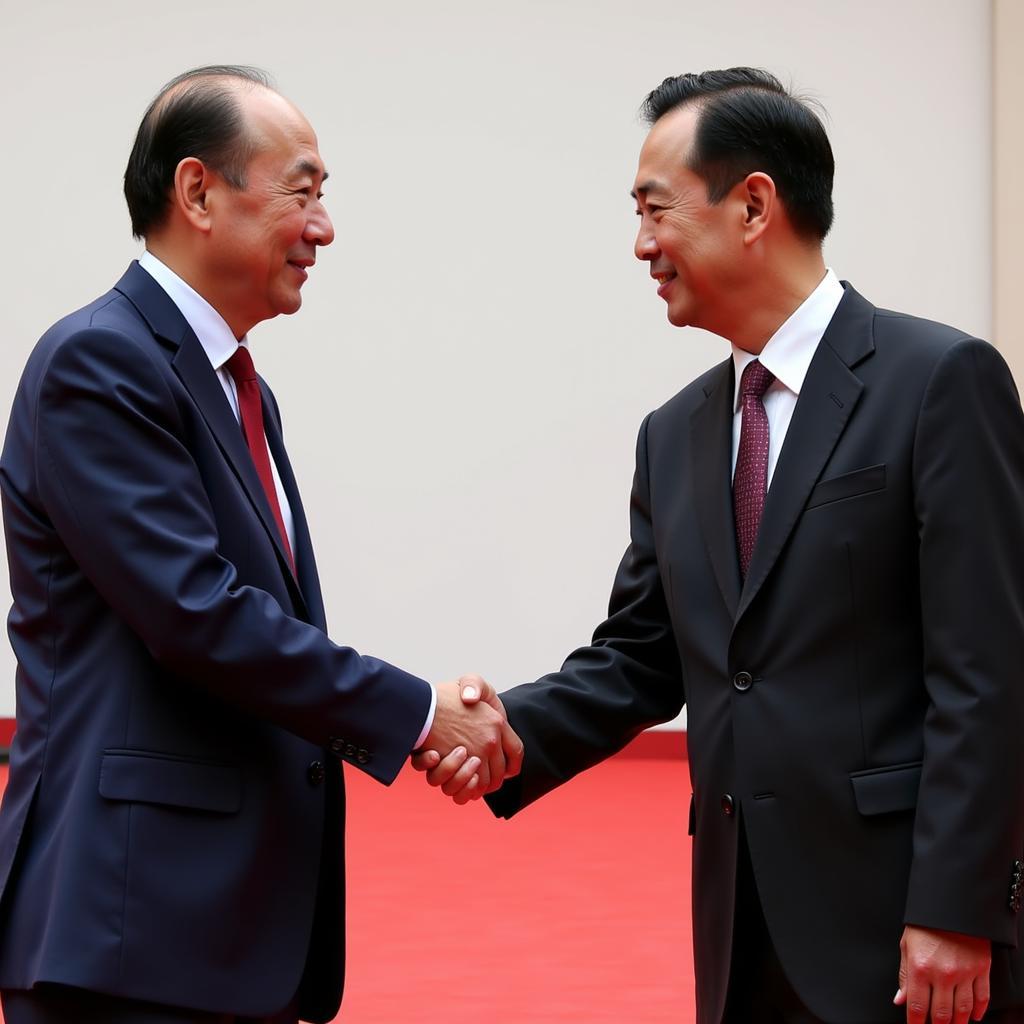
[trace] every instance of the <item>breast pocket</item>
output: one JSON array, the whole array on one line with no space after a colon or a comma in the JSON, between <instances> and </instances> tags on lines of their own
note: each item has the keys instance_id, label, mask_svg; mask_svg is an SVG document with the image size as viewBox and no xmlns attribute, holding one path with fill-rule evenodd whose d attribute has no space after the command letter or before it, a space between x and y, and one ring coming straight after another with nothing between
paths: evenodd
<instances>
[{"instance_id":1,"label":"breast pocket","mask_svg":"<svg viewBox=\"0 0 1024 1024\"><path fill-rule=\"evenodd\" d=\"M862 815L869 816L912 810L916 805L922 770L920 761L851 773L850 778L857 808Z\"/></svg>"},{"instance_id":2,"label":"breast pocket","mask_svg":"<svg viewBox=\"0 0 1024 1024\"><path fill-rule=\"evenodd\" d=\"M241 809L242 783L240 770L232 765L196 760L147 751L113 749L105 751L101 761L99 784L100 795L108 800L153 804L233 815Z\"/></svg>"},{"instance_id":3,"label":"breast pocket","mask_svg":"<svg viewBox=\"0 0 1024 1024\"><path fill-rule=\"evenodd\" d=\"M886 466L882 464L864 468L819 482L812 491L804 509L808 510L838 501L857 497L884 490L886 485Z\"/></svg>"}]
</instances>

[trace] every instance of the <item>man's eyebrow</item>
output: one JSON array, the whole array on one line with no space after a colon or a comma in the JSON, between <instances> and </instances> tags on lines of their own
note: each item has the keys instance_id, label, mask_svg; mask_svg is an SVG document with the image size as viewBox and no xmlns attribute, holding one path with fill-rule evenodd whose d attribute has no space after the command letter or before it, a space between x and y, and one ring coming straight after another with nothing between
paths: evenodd
<instances>
[{"instance_id":1,"label":"man's eyebrow","mask_svg":"<svg viewBox=\"0 0 1024 1024\"><path fill-rule=\"evenodd\" d=\"M307 174L313 177L321 175L321 182L326 181L330 174L318 164L310 160L303 159L294 166L291 173L291 177L297 177L303 174Z\"/></svg>"},{"instance_id":2,"label":"man's eyebrow","mask_svg":"<svg viewBox=\"0 0 1024 1024\"><path fill-rule=\"evenodd\" d=\"M637 187L633 190L631 190L630 195L634 200L638 199L641 194L645 195L651 191L664 191L664 186L659 182L652 179Z\"/></svg>"}]
</instances>

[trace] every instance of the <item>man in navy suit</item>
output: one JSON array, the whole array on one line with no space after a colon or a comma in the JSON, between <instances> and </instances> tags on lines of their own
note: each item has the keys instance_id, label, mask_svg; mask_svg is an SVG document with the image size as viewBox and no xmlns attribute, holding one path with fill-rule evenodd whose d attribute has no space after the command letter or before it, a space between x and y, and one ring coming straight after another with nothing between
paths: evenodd
<instances>
[{"instance_id":1,"label":"man in navy suit","mask_svg":"<svg viewBox=\"0 0 1024 1024\"><path fill-rule=\"evenodd\" d=\"M731 341L731 354L649 415L640 428L630 514L630 542L613 585L608 618L558 672L502 694L510 719L527 747L522 773L487 799L506 818L617 750L643 728L687 708L693 847L693 926L698 1024L908 1024L1024 1021L1024 955L1020 909L1024 892L1024 698L1019 659L1024 648L1024 417L1008 368L992 346L949 327L876 308L826 267L821 246L832 220L833 151L818 117L765 71L737 68L667 78L644 104L649 125L633 189L639 217L636 256L647 263L672 325L701 327ZM418 764L459 801L458 756L422 755Z\"/></svg>"},{"instance_id":2,"label":"man in navy suit","mask_svg":"<svg viewBox=\"0 0 1024 1024\"><path fill-rule=\"evenodd\" d=\"M495 710L463 708L455 682L437 686L329 640L311 542L272 394L254 373L247 335L258 322L299 309L302 285L333 229L321 196L326 174L313 131L301 113L252 69L222 66L189 71L163 89L142 120L124 180L134 230L147 248L110 292L51 327L31 354L16 396L0 467L4 519L14 602L8 626L17 658L17 726L0 822L0 987L7 1024L66 1021L145 1022L328 1021L340 1005L344 964L343 761L389 784L418 745L470 752L481 792L517 770L518 742Z\"/></svg>"}]
</instances>

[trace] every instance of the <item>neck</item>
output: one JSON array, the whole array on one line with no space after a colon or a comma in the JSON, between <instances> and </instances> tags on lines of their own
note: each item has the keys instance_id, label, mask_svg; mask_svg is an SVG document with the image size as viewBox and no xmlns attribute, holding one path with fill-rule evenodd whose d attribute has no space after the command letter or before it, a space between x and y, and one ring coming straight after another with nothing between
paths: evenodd
<instances>
[{"instance_id":1,"label":"neck","mask_svg":"<svg viewBox=\"0 0 1024 1024\"><path fill-rule=\"evenodd\" d=\"M241 340L253 325L240 323L227 310L227 306L211 286L207 276L203 274L199 264L182 246L175 244L174 240L163 236L146 237L146 249L194 290L218 312L231 330L237 340Z\"/></svg>"},{"instance_id":2,"label":"neck","mask_svg":"<svg viewBox=\"0 0 1024 1024\"><path fill-rule=\"evenodd\" d=\"M817 247L813 252L808 252L800 258L763 265L758 272L752 287L734 304L740 316L724 336L737 347L758 355L773 335L820 284L826 273L826 269L822 253Z\"/></svg>"}]
</instances>

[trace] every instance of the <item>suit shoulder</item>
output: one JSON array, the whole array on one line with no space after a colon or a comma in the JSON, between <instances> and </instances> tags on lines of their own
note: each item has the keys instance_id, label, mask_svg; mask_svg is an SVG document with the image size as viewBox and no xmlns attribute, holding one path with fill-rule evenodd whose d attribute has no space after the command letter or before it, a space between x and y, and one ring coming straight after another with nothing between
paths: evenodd
<instances>
[{"instance_id":1,"label":"suit shoulder","mask_svg":"<svg viewBox=\"0 0 1024 1024\"><path fill-rule=\"evenodd\" d=\"M717 387L726 386L730 379L731 357L713 366L697 377L650 414L649 420L652 427L675 429L677 424L688 421L693 412L700 406Z\"/></svg>"},{"instance_id":2,"label":"suit shoulder","mask_svg":"<svg viewBox=\"0 0 1024 1024\"><path fill-rule=\"evenodd\" d=\"M86 305L66 315L53 324L42 336L35 349L53 349L65 344L71 339L82 334L110 332L124 335L134 340L140 340L151 333L136 309L121 293L112 289Z\"/></svg>"},{"instance_id":3,"label":"suit shoulder","mask_svg":"<svg viewBox=\"0 0 1024 1024\"><path fill-rule=\"evenodd\" d=\"M885 309L876 309L873 321L873 336L875 355L878 361L876 371L902 379L908 395L915 390L915 380L923 398L924 390L936 376L944 377L949 373L957 374L956 368L979 362L1003 373L1005 361L996 348L987 341L955 327L931 320Z\"/></svg>"},{"instance_id":4,"label":"suit shoulder","mask_svg":"<svg viewBox=\"0 0 1024 1024\"><path fill-rule=\"evenodd\" d=\"M877 308L874 317L874 331L876 344L895 345L909 345L923 352L931 352L937 357L961 342L969 341L987 343L963 330L946 324L901 312Z\"/></svg>"},{"instance_id":5,"label":"suit shoulder","mask_svg":"<svg viewBox=\"0 0 1024 1024\"><path fill-rule=\"evenodd\" d=\"M111 290L88 304L62 317L43 334L30 353L26 366L26 371L44 372L54 359L67 357L75 349L101 350L108 347L115 351L133 352L150 347L154 341L152 333L132 303L115 290Z\"/></svg>"},{"instance_id":6,"label":"suit shoulder","mask_svg":"<svg viewBox=\"0 0 1024 1024\"><path fill-rule=\"evenodd\" d=\"M165 385L156 383L170 372L168 364L158 354L159 344L134 306L117 291L111 291L60 319L44 333L29 354L18 387L18 396L34 404L47 395L60 400L68 388L91 387L102 381L150 381L145 387L163 392Z\"/></svg>"}]
</instances>

